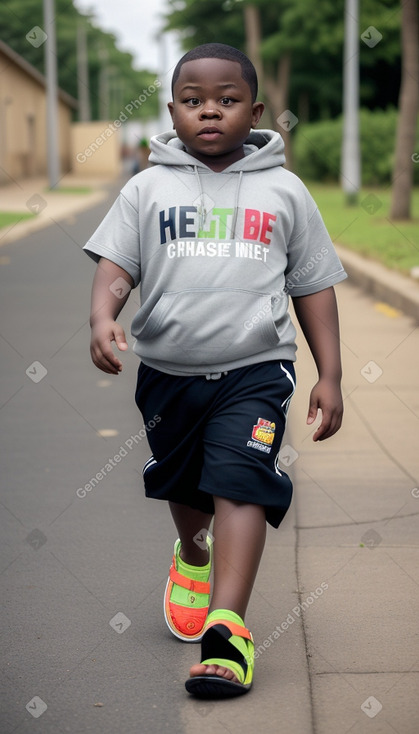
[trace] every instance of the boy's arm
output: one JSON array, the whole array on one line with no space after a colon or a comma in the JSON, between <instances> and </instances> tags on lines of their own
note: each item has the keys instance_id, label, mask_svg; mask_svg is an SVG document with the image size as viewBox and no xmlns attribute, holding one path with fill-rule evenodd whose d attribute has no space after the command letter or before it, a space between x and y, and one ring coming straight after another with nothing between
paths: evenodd
<instances>
[{"instance_id":1,"label":"boy's arm","mask_svg":"<svg viewBox=\"0 0 419 734\"><path fill-rule=\"evenodd\" d=\"M322 412L322 420L313 437L314 441L323 440L331 436L338 431L341 425L343 412L343 403L340 386L342 374L340 350L338 311L333 286L316 293L293 298L293 303L296 315L316 364L319 376L319 380L311 391L307 423L312 424L316 418L319 408Z\"/></svg>"},{"instance_id":2,"label":"boy's arm","mask_svg":"<svg viewBox=\"0 0 419 734\"><path fill-rule=\"evenodd\" d=\"M114 354L110 343L115 341L119 350L125 351L128 346L123 328L115 320L125 304L134 285L132 277L123 269L109 260L101 258L96 269L93 281L92 289L90 322L91 330L91 343L90 348L92 360L97 367L108 374L118 374L122 369L122 363Z\"/></svg>"}]
</instances>

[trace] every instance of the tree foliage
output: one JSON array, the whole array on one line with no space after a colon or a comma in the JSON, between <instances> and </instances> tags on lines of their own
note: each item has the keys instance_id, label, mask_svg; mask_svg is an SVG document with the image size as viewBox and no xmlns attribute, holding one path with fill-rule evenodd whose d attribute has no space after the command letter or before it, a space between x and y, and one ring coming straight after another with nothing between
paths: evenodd
<instances>
[{"instance_id":1,"label":"tree foliage","mask_svg":"<svg viewBox=\"0 0 419 734\"><path fill-rule=\"evenodd\" d=\"M262 41L260 50L265 70L271 74L286 52L291 56L290 74L289 107L299 118L312 120L325 119L339 115L342 107L342 64L344 21L344 0L298 0L253 0L251 4L260 10ZM372 25L383 37L372 49L360 40L360 83L361 105L370 108L396 106L400 81L400 12L398 0L362 0L360 4L360 35ZM229 44L246 52L246 41L243 17L244 6L250 0L169 0L169 11L167 17L167 28L181 31L185 51L201 43L216 41Z\"/></svg>"},{"instance_id":2,"label":"tree foliage","mask_svg":"<svg viewBox=\"0 0 419 734\"><path fill-rule=\"evenodd\" d=\"M99 76L104 64L106 65L109 91L108 117L117 117L125 105L140 95L155 79L155 74L146 70L138 71L133 68L133 56L117 49L117 39L114 35L95 26L93 16L81 14L69 0L55 0L58 83L61 88L74 97L78 96L76 41L77 35L77 25L81 22L85 25L87 36L89 82L92 113L92 119L98 119L100 107ZM44 46L34 47L25 36L37 25L48 33L48 29L44 29L43 4L40 0L4 0L0 5L0 25L2 29L2 40L42 73L44 73ZM151 117L157 114L157 94L147 98L147 103L138 107L133 114L138 117Z\"/></svg>"}]
</instances>

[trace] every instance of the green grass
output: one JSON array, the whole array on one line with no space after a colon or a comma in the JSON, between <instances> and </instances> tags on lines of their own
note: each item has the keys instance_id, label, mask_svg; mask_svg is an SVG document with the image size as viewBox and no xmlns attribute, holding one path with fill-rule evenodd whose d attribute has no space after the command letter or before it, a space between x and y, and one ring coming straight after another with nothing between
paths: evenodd
<instances>
[{"instance_id":1,"label":"green grass","mask_svg":"<svg viewBox=\"0 0 419 734\"><path fill-rule=\"evenodd\" d=\"M52 193L76 194L86 194L91 193L92 189L89 187L82 187L84 186L76 187L67 187L63 187L53 188L46 188L45 191Z\"/></svg>"},{"instance_id":2,"label":"green grass","mask_svg":"<svg viewBox=\"0 0 419 734\"><path fill-rule=\"evenodd\" d=\"M25 220L33 218L36 215L28 213L14 212L0 212L0 228L8 226L19 222Z\"/></svg>"},{"instance_id":3,"label":"green grass","mask_svg":"<svg viewBox=\"0 0 419 734\"><path fill-rule=\"evenodd\" d=\"M388 267L408 274L411 268L419 265L419 189L415 189L412 200L412 221L391 221L389 217L391 194L391 189L364 189L360 192L357 205L346 206L343 191L336 186L305 182L318 205L333 242L344 246L368 258L375 259ZM365 206L370 201L372 213L366 211Z\"/></svg>"}]
</instances>

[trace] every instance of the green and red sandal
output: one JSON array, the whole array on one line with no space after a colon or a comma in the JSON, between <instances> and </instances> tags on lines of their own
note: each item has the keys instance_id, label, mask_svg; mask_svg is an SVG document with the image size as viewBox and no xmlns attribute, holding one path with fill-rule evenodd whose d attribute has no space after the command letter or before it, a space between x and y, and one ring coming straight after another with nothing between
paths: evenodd
<instances>
[{"instance_id":1,"label":"green and red sandal","mask_svg":"<svg viewBox=\"0 0 419 734\"><path fill-rule=\"evenodd\" d=\"M218 665L230 669L236 677L238 682L230 680L214 674L205 674L192 677L186 681L185 686L188 692L200 698L210 699L231 697L241 695L249 691L253 681L254 659L254 644L252 635L245 626L240 616L229 610L222 609L211 612L208 616L202 640L202 650L201 663L205 665Z\"/></svg>"},{"instance_id":2,"label":"green and red sandal","mask_svg":"<svg viewBox=\"0 0 419 734\"><path fill-rule=\"evenodd\" d=\"M192 642L199 642L202 638L204 626L207 618L210 594L210 585L209 580L212 562L212 543L208 537L209 562L204 566L193 566L183 561L180 556L181 543L179 538L174 544L174 553L164 596L164 614L165 620L170 630L175 636L183 641Z\"/></svg>"}]
</instances>

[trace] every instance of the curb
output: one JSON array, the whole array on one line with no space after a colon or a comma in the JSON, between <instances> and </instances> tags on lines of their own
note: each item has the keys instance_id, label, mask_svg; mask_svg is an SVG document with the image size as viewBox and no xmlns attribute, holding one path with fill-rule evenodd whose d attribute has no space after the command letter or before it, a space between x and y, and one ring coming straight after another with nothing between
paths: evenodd
<instances>
[{"instance_id":1,"label":"curb","mask_svg":"<svg viewBox=\"0 0 419 734\"><path fill-rule=\"evenodd\" d=\"M75 202L65 202L66 206L66 211L61 210L53 213L55 216L46 215L43 211L34 218L7 226L0 229L0 248L16 240L24 237L32 233L63 219L67 219L80 212L93 206L107 197L107 191L96 191L86 195L84 200Z\"/></svg>"},{"instance_id":2,"label":"curb","mask_svg":"<svg viewBox=\"0 0 419 734\"><path fill-rule=\"evenodd\" d=\"M1 247L61 220L72 220L75 214L92 207L99 203L107 197L109 186L127 180L121 172L119 176L81 179L67 173L61 180L63 191L48 191L48 180L43 177L24 179L9 185L0 186L0 193L2 200L2 209L6 211L10 210L19 213L33 210L28 205L28 199L32 198L37 195L43 205L34 218L16 222L10 225L0 228L0 249ZM80 193L65 191L65 187L77 187L86 186L92 189L89 193Z\"/></svg>"},{"instance_id":3,"label":"curb","mask_svg":"<svg viewBox=\"0 0 419 734\"><path fill-rule=\"evenodd\" d=\"M383 301L419 322L419 285L413 280L387 268L379 263L363 257L339 245L334 246L350 281L363 289L366 293Z\"/></svg>"}]
</instances>

